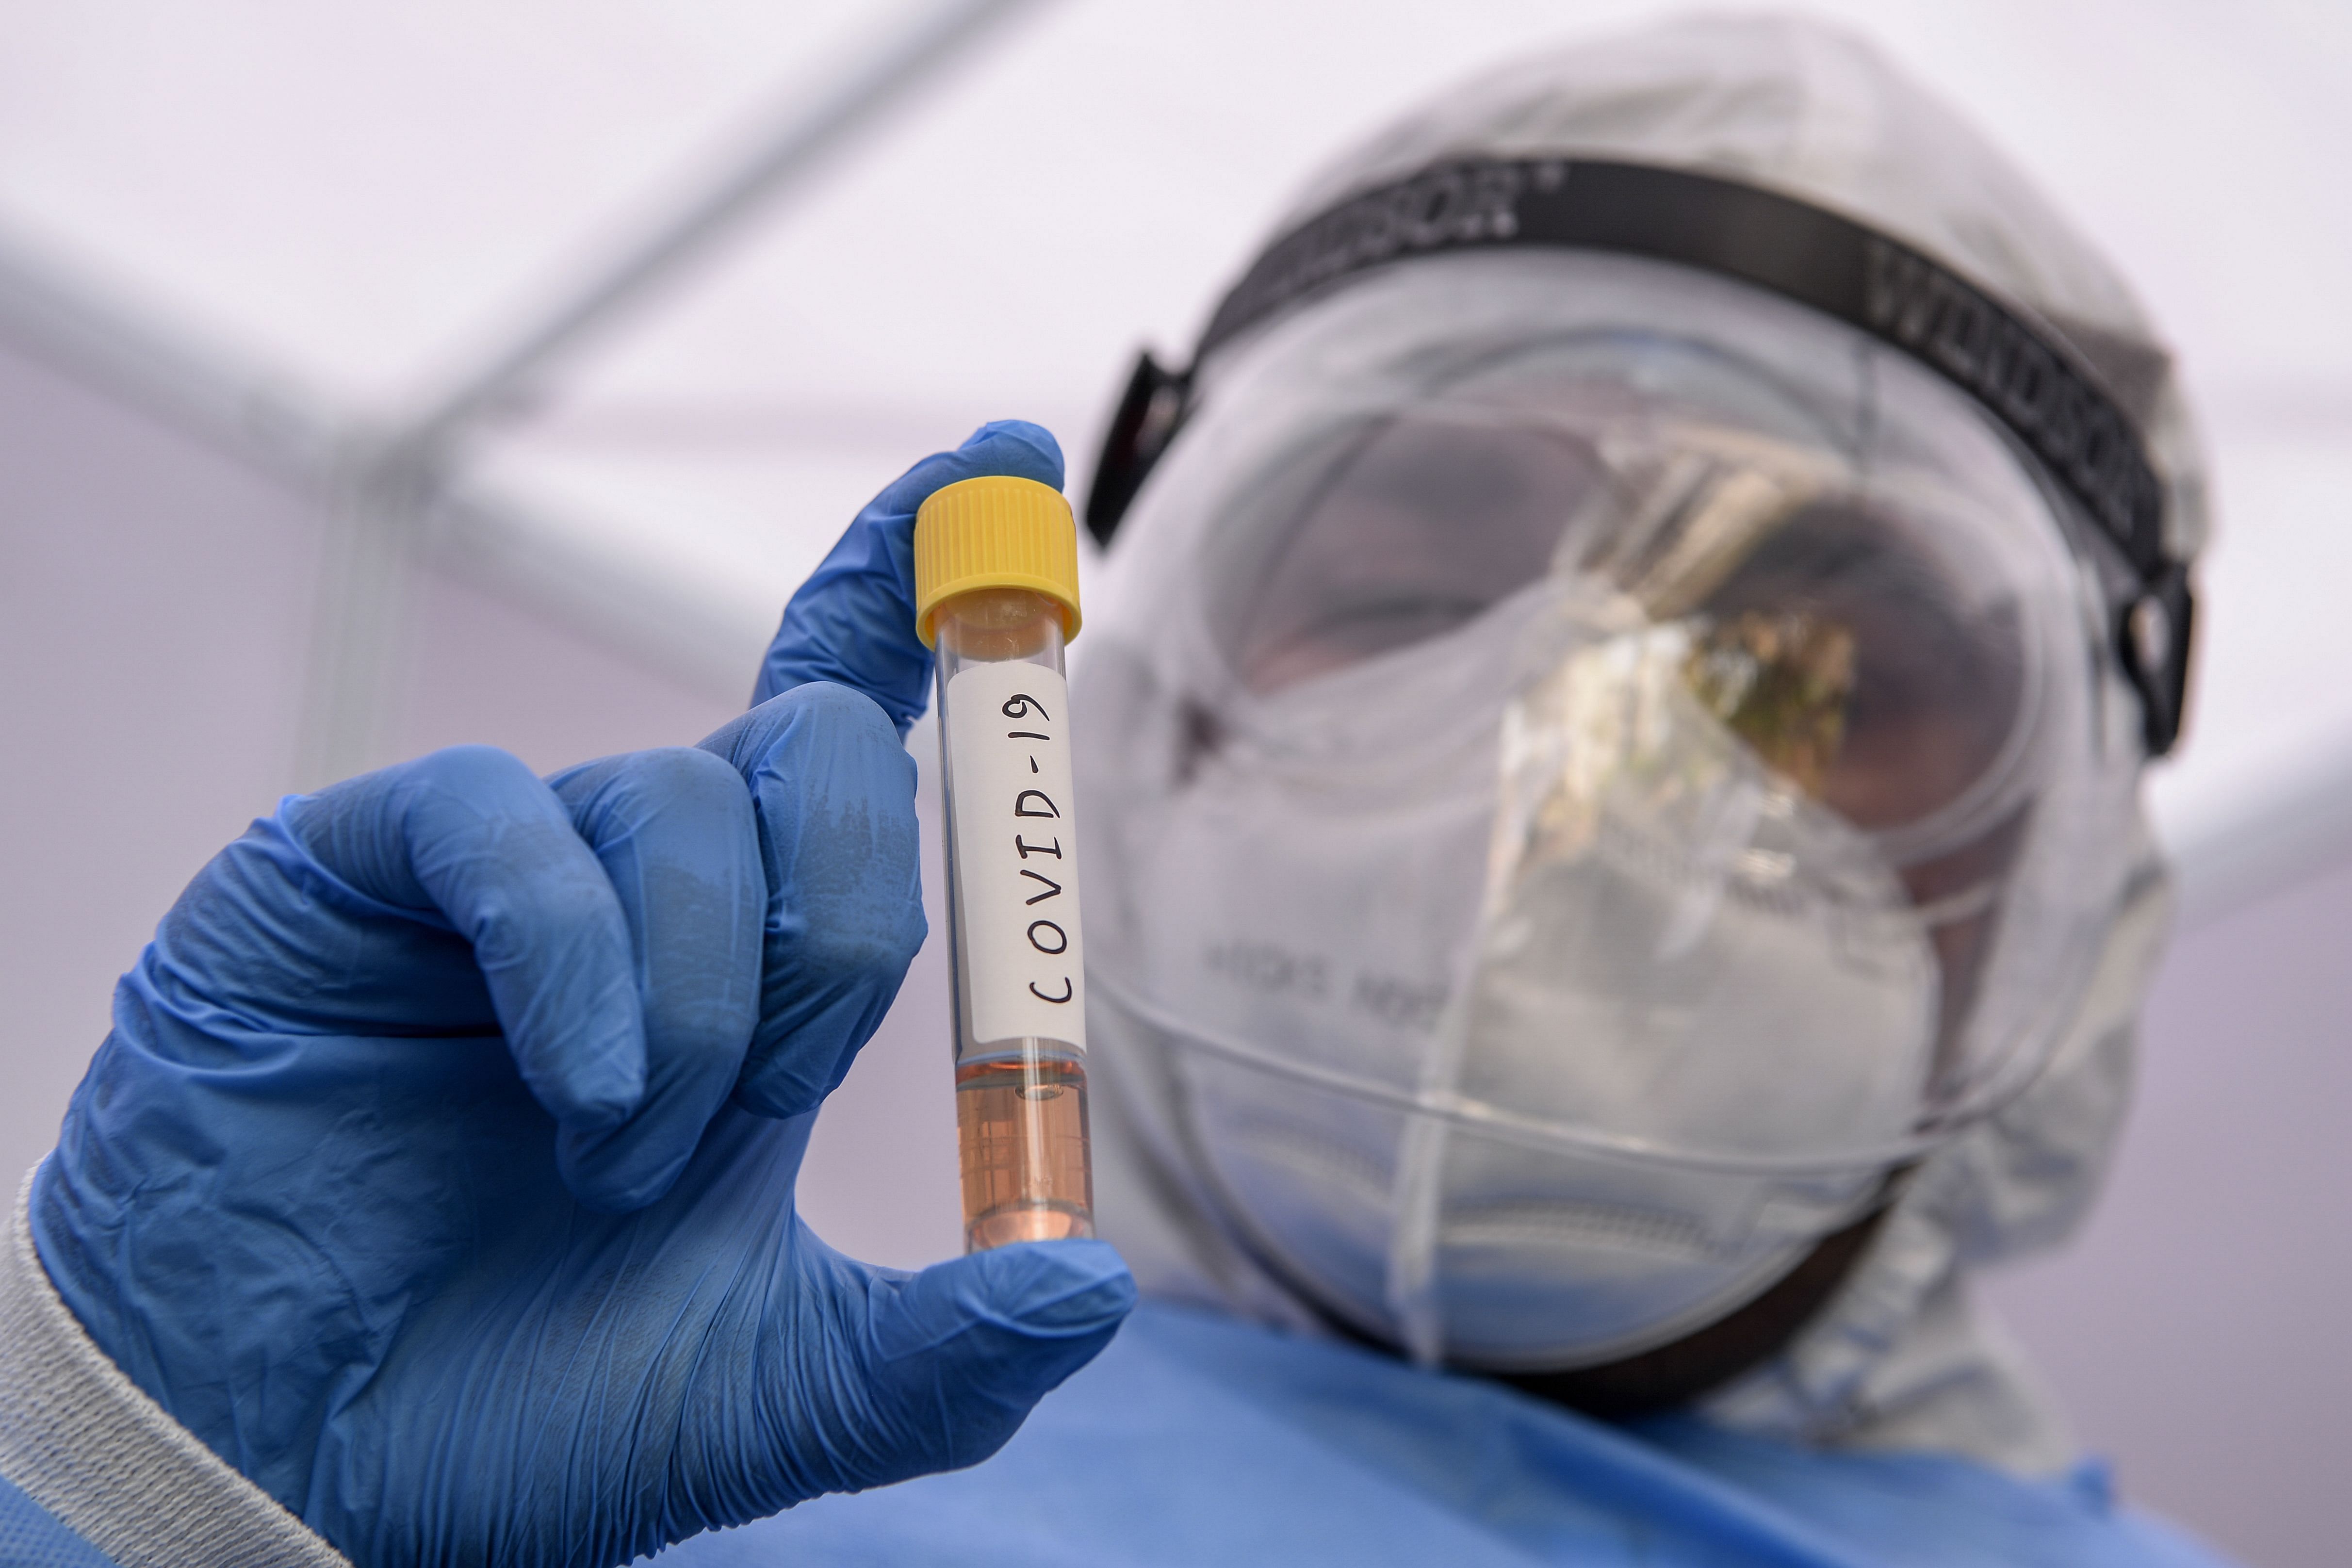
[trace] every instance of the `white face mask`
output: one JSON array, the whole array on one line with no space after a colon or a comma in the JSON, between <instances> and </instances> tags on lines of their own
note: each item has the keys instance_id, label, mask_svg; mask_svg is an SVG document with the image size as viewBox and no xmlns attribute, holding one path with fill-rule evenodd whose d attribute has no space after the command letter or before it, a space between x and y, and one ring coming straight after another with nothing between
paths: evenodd
<instances>
[{"instance_id":1,"label":"white face mask","mask_svg":"<svg viewBox=\"0 0 2352 1568\"><path fill-rule=\"evenodd\" d=\"M1675 1154L1697 1147L1793 1162L1864 1129L1897 1140L1917 1113L1935 1027L1936 967L1905 893L1864 837L1766 771L1685 685L1688 639L1673 626L1610 636L1588 605L1544 591L1445 637L1286 689L1251 710L1160 824L1138 878L1136 977L1151 995L1185 998L1189 1021L1257 1055L1179 1047L1185 1139L1220 1203L1270 1263L1333 1312L1429 1360L1502 1368L1563 1369L1633 1353L1713 1319L1764 1288L1877 1191L1875 1173L1760 1175L1597 1152L1541 1136L1547 1127ZM1502 714L1504 789L1495 787L1494 714L1458 694L1503 691L1533 643L1555 664ZM1357 1083L1359 1095L1265 1070L1272 1055ZM1415 1100L1463 1112L1448 1118L1403 1109Z\"/></svg>"}]
</instances>

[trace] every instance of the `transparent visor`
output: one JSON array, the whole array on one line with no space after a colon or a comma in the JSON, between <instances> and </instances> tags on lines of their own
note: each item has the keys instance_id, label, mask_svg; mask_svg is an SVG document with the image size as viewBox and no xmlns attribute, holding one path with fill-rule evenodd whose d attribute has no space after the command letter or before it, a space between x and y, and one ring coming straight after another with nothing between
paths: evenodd
<instances>
[{"instance_id":1,"label":"transparent visor","mask_svg":"<svg viewBox=\"0 0 2352 1568\"><path fill-rule=\"evenodd\" d=\"M1272 551L1235 550L1206 608L1243 694L1235 713L1276 751L1349 743L1328 724L1289 732L1290 710L1318 705L1249 701L1451 637L1492 615L1515 635L1481 640L1486 689L1450 694L1512 714L1515 754L1546 724L1591 724L1632 700L1651 742L1674 749L1656 727L1675 722L1736 739L1785 791L1839 815L1901 863L1932 855L2014 802L2023 777L2048 651L1994 542L1973 537L1968 502L1917 475L1865 479L1817 455L1737 430L1686 422L1613 429L1476 405L1406 407L1360 416L1295 524L1264 531ZM1591 733L1574 753L1593 765L1632 738ZM1391 741L1375 717L1360 738L1377 747ZM1459 646L1430 647L1430 655L1460 663Z\"/></svg>"},{"instance_id":2,"label":"transparent visor","mask_svg":"<svg viewBox=\"0 0 2352 1568\"><path fill-rule=\"evenodd\" d=\"M1876 385L1842 432L1809 424L1803 393L1706 345L1611 333L1515 348L1428 391L1332 398L1307 419L1234 418L1202 439L1216 459L1167 485L1124 600L1098 657L1119 715L1105 715L1090 853L1107 854L1120 894L1097 967L1101 1003L1165 1050L1352 1101L1369 1127L1402 1114L1475 1130L1480 1139L1700 1168L1791 1173L1886 1167L1925 1149L2029 1082L2077 995L2110 904L2129 774L2105 750L2096 638L2077 563L2043 489L1968 405L1938 385ZM1841 365L1838 374L1900 379L1900 367ZM1366 1135L1363 1154L1391 1158L1392 1134Z\"/></svg>"}]
</instances>

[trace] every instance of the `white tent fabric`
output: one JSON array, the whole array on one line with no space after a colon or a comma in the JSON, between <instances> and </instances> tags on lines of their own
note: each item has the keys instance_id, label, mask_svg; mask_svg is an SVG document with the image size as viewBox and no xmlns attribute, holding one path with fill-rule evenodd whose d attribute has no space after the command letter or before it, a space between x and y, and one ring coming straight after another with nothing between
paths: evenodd
<instances>
[{"instance_id":1,"label":"white tent fabric","mask_svg":"<svg viewBox=\"0 0 2352 1568\"><path fill-rule=\"evenodd\" d=\"M971 13L955 55L534 382L530 407L499 410L456 468L461 507L438 523L430 546L731 695L782 602L860 500L908 460L993 416L1038 417L1063 435L1079 483L1105 404L1139 341L1181 353L1216 295L1308 172L1334 147L1436 85L1530 47L1664 10L1643 0L1560 9L1534 0L1330 3L864 7L711 0L691 7L362 0L321 6L19 4L0 18L0 329L211 418L215 435L310 453L324 482L349 434L425 405L544 309L896 39ZM2190 901L2216 908L2351 841L2352 695L2334 637L2352 541L2336 521L2352 468L2352 195L2335 163L2352 129L2352 16L2313 3L1843 1L1814 8L1860 26L1983 123L2126 269L2177 346L2216 444L2218 541L2204 573L2203 653L2187 747L2154 784L2159 826L2185 858Z\"/></svg>"}]
</instances>

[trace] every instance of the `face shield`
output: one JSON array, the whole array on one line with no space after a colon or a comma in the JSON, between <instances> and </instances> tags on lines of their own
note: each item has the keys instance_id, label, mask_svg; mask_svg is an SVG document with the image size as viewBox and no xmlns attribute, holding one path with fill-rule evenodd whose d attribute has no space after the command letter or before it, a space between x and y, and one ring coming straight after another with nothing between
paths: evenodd
<instances>
[{"instance_id":1,"label":"face shield","mask_svg":"<svg viewBox=\"0 0 2352 1568\"><path fill-rule=\"evenodd\" d=\"M2083 991L2130 863L2139 715L2105 652L2101 542L2009 437L1947 381L1863 334L1736 283L1639 259L1557 253L1447 256L1369 278L1223 352L1196 418L1139 501L1077 677L1090 855L1111 898L1094 923L1093 1021L1152 1152L1236 1242L1331 1319L1430 1361L1510 1373L1575 1369L1633 1356L1725 1316L1887 1198L1891 1178L2030 1082Z\"/></svg>"}]
</instances>

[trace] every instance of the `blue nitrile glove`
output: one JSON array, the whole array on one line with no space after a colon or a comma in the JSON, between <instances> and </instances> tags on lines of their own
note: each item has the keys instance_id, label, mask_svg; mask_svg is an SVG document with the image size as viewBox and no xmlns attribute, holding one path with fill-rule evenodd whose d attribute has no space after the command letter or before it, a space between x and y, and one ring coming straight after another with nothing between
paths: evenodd
<instances>
[{"instance_id":1,"label":"blue nitrile glove","mask_svg":"<svg viewBox=\"0 0 2352 1568\"><path fill-rule=\"evenodd\" d=\"M835 684L804 684L690 750L654 751L588 764L543 784L502 752L461 747L288 801L200 873L117 992L116 1026L79 1090L32 1197L35 1237L46 1268L97 1344L181 1422L364 1568L407 1563L616 1563L704 1529L761 1516L820 1492L871 1486L985 1458L1041 1396L1105 1344L1134 1296L1117 1255L1098 1242L1007 1247L909 1275L863 1267L824 1247L793 1214L792 1188L813 1111L883 1014L920 938L911 761L872 701Z\"/></svg>"},{"instance_id":2,"label":"blue nitrile glove","mask_svg":"<svg viewBox=\"0 0 2352 1568\"><path fill-rule=\"evenodd\" d=\"M1045 427L1024 421L1001 421L984 425L954 451L935 454L917 465L868 504L789 604L761 668L752 700L756 703L810 680L837 681L863 691L881 706L904 734L927 706L932 670L931 654L914 635L913 524L918 508L935 489L981 476L1013 476L1061 487L1065 465L1058 443Z\"/></svg>"}]
</instances>

